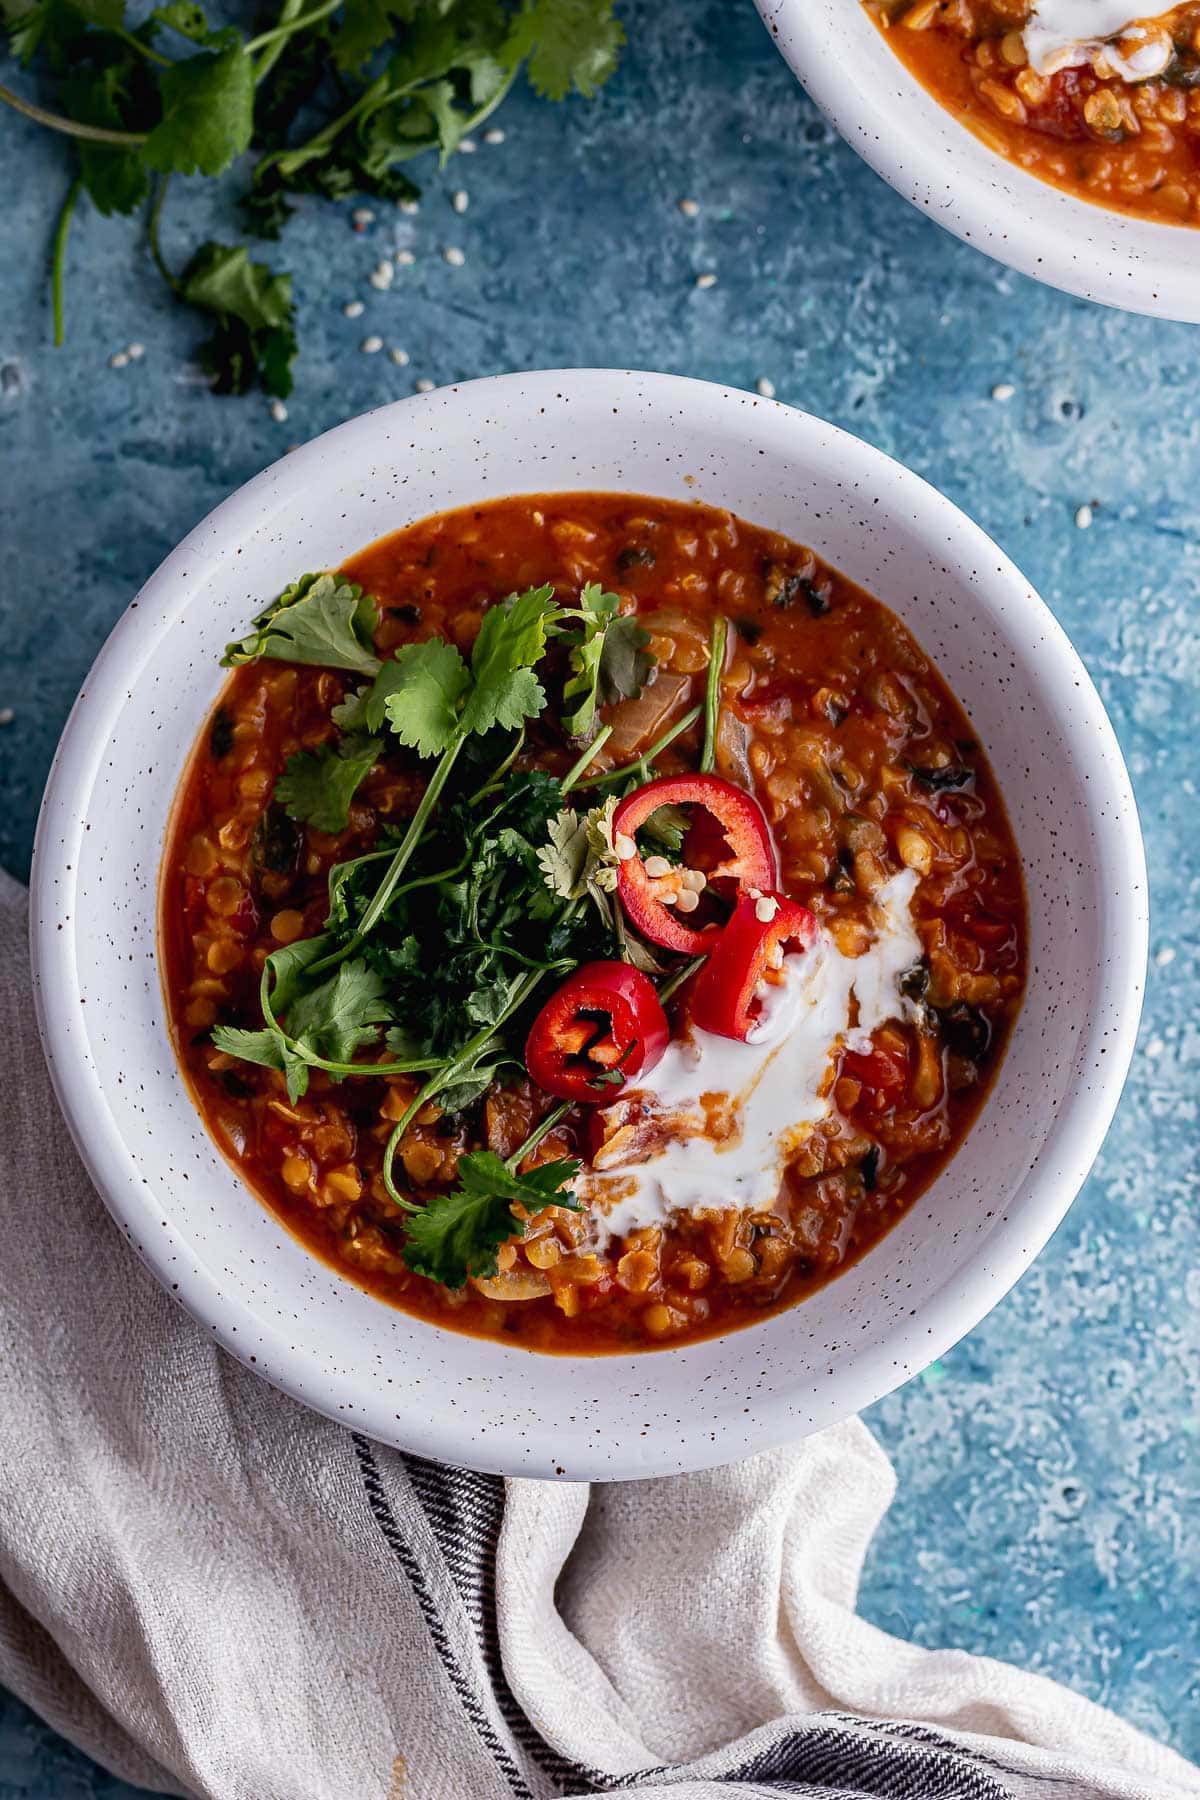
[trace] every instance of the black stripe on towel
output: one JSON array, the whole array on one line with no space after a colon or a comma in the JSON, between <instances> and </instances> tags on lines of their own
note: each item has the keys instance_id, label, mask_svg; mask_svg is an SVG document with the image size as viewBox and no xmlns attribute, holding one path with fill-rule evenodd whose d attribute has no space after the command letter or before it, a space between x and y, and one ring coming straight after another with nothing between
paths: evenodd
<instances>
[{"instance_id":1,"label":"black stripe on towel","mask_svg":"<svg viewBox=\"0 0 1200 1800\"><path fill-rule=\"evenodd\" d=\"M504 1742L494 1728L467 1672L463 1669L438 1616L437 1608L419 1561L403 1533L386 1494L370 1441L356 1432L351 1435L368 1503L383 1537L399 1563L418 1602L429 1635L467 1715L485 1747L508 1782L516 1800L536 1800L533 1793Z\"/></svg>"}]
</instances>

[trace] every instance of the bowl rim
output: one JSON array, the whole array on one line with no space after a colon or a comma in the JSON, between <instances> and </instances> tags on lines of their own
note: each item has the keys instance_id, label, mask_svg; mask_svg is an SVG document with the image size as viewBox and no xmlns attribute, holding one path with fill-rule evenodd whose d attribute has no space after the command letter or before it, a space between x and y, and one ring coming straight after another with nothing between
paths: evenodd
<instances>
[{"instance_id":1,"label":"bowl rim","mask_svg":"<svg viewBox=\"0 0 1200 1800\"><path fill-rule=\"evenodd\" d=\"M919 83L897 55L890 56L902 86L862 83L828 44L828 6L809 0L754 0L765 26L799 81L841 136L889 185L948 231L1007 267L1066 293L1120 310L1191 323L1200 322L1200 228L1146 220L1080 198L1033 175L991 149ZM948 182L946 159L934 140L948 124L955 136L954 186ZM836 0L837 5L861 7L861 0Z\"/></svg>"},{"instance_id":2,"label":"bowl rim","mask_svg":"<svg viewBox=\"0 0 1200 1800\"><path fill-rule=\"evenodd\" d=\"M261 522L261 499L300 489L331 454L351 455L358 435L423 408L454 406L459 395L508 399L536 415L539 400L610 401L614 383L637 382L680 419L709 400L746 401L739 391L691 378L625 370L569 369L487 377L399 400L346 421L272 464L212 509L151 576L117 622L90 670L63 730L39 814L31 879L30 929L37 1022L55 1090L80 1158L125 1237L164 1287L235 1357L303 1404L407 1451L497 1473L530 1475L524 1449L481 1451L465 1419L412 1409L399 1421L396 1395L368 1394L341 1375L331 1375L313 1354L221 1289L217 1273L190 1256L173 1257L187 1241L176 1226L162 1227L161 1207L138 1174L137 1154L110 1111L96 1058L86 1053L87 1030L75 961L79 854L86 806L117 716L137 691L138 674L168 596L182 612L244 532ZM1079 708L1073 734L1099 741L1107 783L1107 862L1120 871L1130 899L1106 974L1117 1017L1100 1054L1100 1025L1090 1019L1081 1033L1075 1063L1096 1073L1067 1097L1051 1125L1039 1160L1006 1210L949 1279L922 1302L920 1351L909 1354L895 1325L877 1348L842 1371L836 1400L813 1397L812 1430L870 1405L948 1350L996 1306L1044 1246L1082 1187L1111 1122L1133 1055L1149 948L1145 858L1132 789L1113 729L1090 677L1052 612L998 546L946 496L873 445L796 408L758 401L789 427L830 435L890 504L922 507L959 530L1030 620L1071 678ZM708 1450L689 1454L687 1468L698 1469L785 1444L804 1434L783 1408L764 1407ZM656 1438L657 1467L636 1444L606 1447L603 1461L587 1467L577 1456L568 1478L614 1479L668 1473L669 1438ZM614 1369L648 1371L673 1352L617 1353L603 1360ZM238 1322L257 1332L255 1357Z\"/></svg>"}]
</instances>

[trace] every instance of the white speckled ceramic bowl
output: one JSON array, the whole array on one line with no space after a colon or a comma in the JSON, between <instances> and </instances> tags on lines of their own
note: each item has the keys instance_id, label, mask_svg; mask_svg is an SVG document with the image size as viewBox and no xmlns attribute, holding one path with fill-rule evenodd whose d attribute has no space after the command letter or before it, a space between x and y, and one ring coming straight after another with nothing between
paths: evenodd
<instances>
[{"instance_id":1,"label":"white speckled ceramic bowl","mask_svg":"<svg viewBox=\"0 0 1200 1800\"><path fill-rule=\"evenodd\" d=\"M991 150L927 92L892 51L859 0L755 0L766 25L795 74L844 139L901 194L953 233L1011 268L1079 296L1116 307L1193 323L1200 320L1200 230L1135 219L1078 199L1034 177Z\"/></svg>"},{"instance_id":2,"label":"white speckled ceramic bowl","mask_svg":"<svg viewBox=\"0 0 1200 1800\"><path fill-rule=\"evenodd\" d=\"M1053 617L1004 555L942 495L871 447L805 414L725 388L659 375L579 370L493 378L403 401L351 421L279 461L215 510L162 565L115 628L70 716L51 776L38 829L31 907L39 1011L50 1070L80 1151L128 1240L161 1280L234 1354L299 1399L378 1438L446 1461L527 1475L609 1479L714 1465L802 1435L873 1402L948 1348L996 1303L1046 1241L1084 1180L1113 1112L1134 1042L1146 955L1145 873L1138 823L1120 752L1092 684ZM378 1302L313 1258L242 1186L205 1132L168 1048L156 950L156 884L169 809L192 743L219 688L221 647L300 569L334 565L372 540L434 511L508 493L597 488L715 503L806 543L900 613L966 706L1003 786L1024 860L1031 913L1030 986L1012 1043L982 1115L952 1164L894 1231L857 1265L800 1307L720 1339L657 1353L566 1360L440 1330Z\"/></svg>"}]
</instances>

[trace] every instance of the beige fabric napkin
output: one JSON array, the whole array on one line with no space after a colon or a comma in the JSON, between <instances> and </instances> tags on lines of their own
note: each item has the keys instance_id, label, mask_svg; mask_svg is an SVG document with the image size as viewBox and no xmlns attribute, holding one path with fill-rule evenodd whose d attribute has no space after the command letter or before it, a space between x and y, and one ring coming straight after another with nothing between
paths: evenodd
<instances>
[{"instance_id":1,"label":"beige fabric napkin","mask_svg":"<svg viewBox=\"0 0 1200 1800\"><path fill-rule=\"evenodd\" d=\"M222 1352L145 1272L89 1186L58 1115L35 1039L21 890L0 876L0 1335L0 1679L108 1769L155 1791L225 1800L535 1800L615 1789L694 1800L781 1794L980 1800L1045 1795L1048 1800L1166 1800L1200 1792L1198 1772L1111 1715L1046 1679L956 1651L926 1652L885 1635L854 1612L861 1561L894 1489L889 1463L861 1423L842 1425L791 1449L708 1474L603 1488L510 1481L441 1468L372 1444L277 1394Z\"/></svg>"}]
</instances>

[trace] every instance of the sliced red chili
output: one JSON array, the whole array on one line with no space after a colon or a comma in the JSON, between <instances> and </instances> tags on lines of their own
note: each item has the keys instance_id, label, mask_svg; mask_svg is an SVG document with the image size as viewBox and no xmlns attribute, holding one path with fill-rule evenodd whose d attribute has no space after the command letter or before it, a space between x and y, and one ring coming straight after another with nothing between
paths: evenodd
<instances>
[{"instance_id":1,"label":"sliced red chili","mask_svg":"<svg viewBox=\"0 0 1200 1800\"><path fill-rule=\"evenodd\" d=\"M544 1091L564 1099L595 1104L609 1101L624 1083L654 1067L665 1053L671 1031L654 985L645 974L619 961L599 961L584 965L572 973L536 1016L526 1043L525 1060L531 1079Z\"/></svg>"},{"instance_id":2,"label":"sliced red chili","mask_svg":"<svg viewBox=\"0 0 1200 1800\"><path fill-rule=\"evenodd\" d=\"M741 895L731 916L716 941L705 967L698 974L690 1003L691 1018L698 1027L710 1033L739 1040L747 1039L761 1012L761 987L769 973L780 967L785 953L806 950L814 941L817 929L815 917L806 908L778 893Z\"/></svg>"},{"instance_id":3,"label":"sliced red chili","mask_svg":"<svg viewBox=\"0 0 1200 1800\"><path fill-rule=\"evenodd\" d=\"M682 896L699 891L687 884L688 871L672 868L651 873L636 844L636 832L660 806L669 805L697 808L698 814L685 842L685 856L693 843L714 858L712 866L695 872L705 876L699 887L731 879L739 892L747 888L773 889L778 881L778 864L766 818L756 799L745 790L712 773L659 778L632 793L614 810L613 829L619 860L618 891L622 905L636 929L654 943L692 956L708 952L720 927L715 922L697 929L680 916Z\"/></svg>"}]
</instances>

